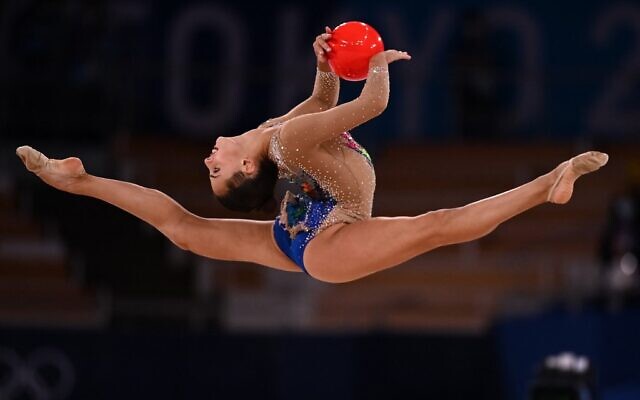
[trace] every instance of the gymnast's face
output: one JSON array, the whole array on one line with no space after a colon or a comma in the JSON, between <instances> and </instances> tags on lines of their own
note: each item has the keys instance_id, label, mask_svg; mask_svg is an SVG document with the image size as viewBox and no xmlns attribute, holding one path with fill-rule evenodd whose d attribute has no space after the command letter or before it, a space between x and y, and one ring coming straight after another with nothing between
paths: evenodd
<instances>
[{"instance_id":1,"label":"gymnast's face","mask_svg":"<svg viewBox=\"0 0 640 400\"><path fill-rule=\"evenodd\" d=\"M228 189L227 183L237 172L242 172L246 175L253 174L255 165L246 155L246 149L237 138L221 137L217 139L210 155L203 161L209 172L209 176L210 182L214 195L219 196L225 195Z\"/></svg>"}]
</instances>

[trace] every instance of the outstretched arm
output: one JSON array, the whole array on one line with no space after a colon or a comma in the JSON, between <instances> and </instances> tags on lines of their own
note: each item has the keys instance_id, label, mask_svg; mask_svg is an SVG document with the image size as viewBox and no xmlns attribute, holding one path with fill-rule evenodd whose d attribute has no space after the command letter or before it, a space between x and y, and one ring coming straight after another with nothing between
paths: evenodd
<instances>
[{"instance_id":1,"label":"outstretched arm","mask_svg":"<svg viewBox=\"0 0 640 400\"><path fill-rule=\"evenodd\" d=\"M327 52L332 51L326 41L330 39L332 32L329 27L325 27L325 33L318 35L313 43L313 47L317 60L317 67L315 80L313 90L311 96L299 104L283 116L267 120L259 127L268 127L276 124L285 122L301 115L327 110L335 106L338 101L340 86L339 78L332 72L327 59Z\"/></svg>"},{"instance_id":2,"label":"outstretched arm","mask_svg":"<svg viewBox=\"0 0 640 400\"><path fill-rule=\"evenodd\" d=\"M287 122L282 128L281 139L284 145L290 149L309 149L333 138L343 132L350 130L379 115L386 109L389 93L389 87L388 64L401 59L409 60L411 58L407 53L394 50L388 50L374 55L370 61L367 79L359 97L351 101L325 111L299 116Z\"/></svg>"}]
</instances>

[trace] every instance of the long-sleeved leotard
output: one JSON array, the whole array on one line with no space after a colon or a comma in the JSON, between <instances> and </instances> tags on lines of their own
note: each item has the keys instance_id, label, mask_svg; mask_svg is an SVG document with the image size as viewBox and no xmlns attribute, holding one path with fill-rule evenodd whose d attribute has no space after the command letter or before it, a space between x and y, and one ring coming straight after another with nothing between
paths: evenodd
<instances>
[{"instance_id":1,"label":"long-sleeved leotard","mask_svg":"<svg viewBox=\"0 0 640 400\"><path fill-rule=\"evenodd\" d=\"M325 111L300 116L274 126L268 155L278 166L280 176L295 183L299 189L296 193L288 191L282 201L280 213L274 225L274 235L279 248L304 270L304 251L308 243L321 231L337 223L350 223L371 217L375 180L374 168L369 153L351 137L348 131L381 113L387 105L389 86L387 64L378 57L372 61L368 78L360 96L355 100ZM316 80L316 85L330 86L339 80L334 74L319 71Z\"/></svg>"}]
</instances>

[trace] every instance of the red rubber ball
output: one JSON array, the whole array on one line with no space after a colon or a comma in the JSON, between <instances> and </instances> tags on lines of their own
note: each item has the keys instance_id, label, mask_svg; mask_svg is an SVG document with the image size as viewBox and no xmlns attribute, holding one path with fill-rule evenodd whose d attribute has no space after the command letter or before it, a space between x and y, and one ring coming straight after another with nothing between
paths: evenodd
<instances>
[{"instance_id":1,"label":"red rubber ball","mask_svg":"<svg viewBox=\"0 0 640 400\"><path fill-rule=\"evenodd\" d=\"M357 21L350 21L341 24L334 29L331 38L326 42L332 49L327 54L329 64L335 74L343 79L351 81L359 81L365 79L368 73L369 61L372 56L384 50L384 45L381 37L377 31L372 27L365 23Z\"/></svg>"}]
</instances>

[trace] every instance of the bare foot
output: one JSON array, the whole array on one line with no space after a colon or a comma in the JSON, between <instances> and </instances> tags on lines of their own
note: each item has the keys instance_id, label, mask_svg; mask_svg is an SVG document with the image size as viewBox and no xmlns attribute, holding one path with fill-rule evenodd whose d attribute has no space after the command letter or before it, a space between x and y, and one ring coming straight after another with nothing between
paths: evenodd
<instances>
[{"instance_id":1,"label":"bare foot","mask_svg":"<svg viewBox=\"0 0 640 400\"><path fill-rule=\"evenodd\" d=\"M75 157L66 158L62 160L50 159L40 152L28 146L22 146L16 149L16 154L21 158L27 169L41 178L44 182L57 189L74 193L78 182L87 174L80 159Z\"/></svg>"},{"instance_id":2,"label":"bare foot","mask_svg":"<svg viewBox=\"0 0 640 400\"><path fill-rule=\"evenodd\" d=\"M590 151L579 155L559 165L553 172L556 177L555 181L548 193L547 201L558 204L566 204L571 198L575 181L581 176L597 170L606 164L609 158L607 154L595 151Z\"/></svg>"}]
</instances>

